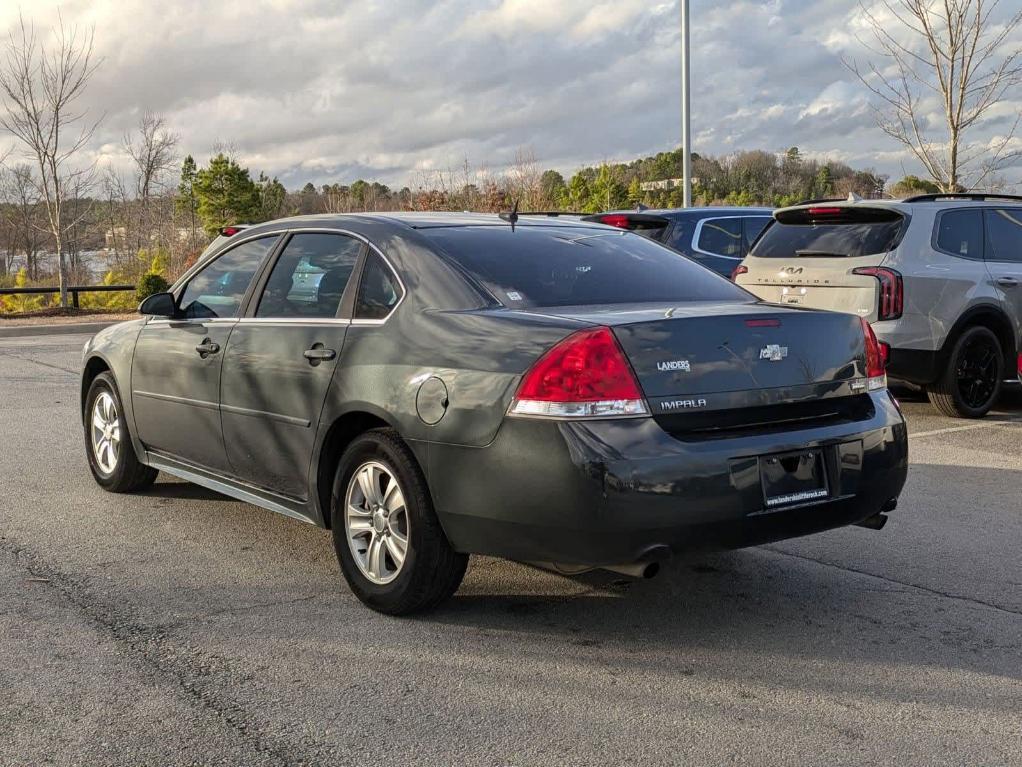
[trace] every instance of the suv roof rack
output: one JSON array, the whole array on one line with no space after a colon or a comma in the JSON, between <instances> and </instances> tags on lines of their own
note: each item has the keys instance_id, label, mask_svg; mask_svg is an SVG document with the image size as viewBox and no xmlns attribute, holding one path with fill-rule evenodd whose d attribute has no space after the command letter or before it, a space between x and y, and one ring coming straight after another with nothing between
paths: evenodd
<instances>
[{"instance_id":1,"label":"suv roof rack","mask_svg":"<svg viewBox=\"0 0 1022 767\"><path fill-rule=\"evenodd\" d=\"M935 193L918 195L907 198L901 201L906 203L927 202L943 200L965 199L970 200L984 201L989 199L1017 201L1022 202L1022 196L1017 195L987 192L960 192L958 193Z\"/></svg>"}]
</instances>

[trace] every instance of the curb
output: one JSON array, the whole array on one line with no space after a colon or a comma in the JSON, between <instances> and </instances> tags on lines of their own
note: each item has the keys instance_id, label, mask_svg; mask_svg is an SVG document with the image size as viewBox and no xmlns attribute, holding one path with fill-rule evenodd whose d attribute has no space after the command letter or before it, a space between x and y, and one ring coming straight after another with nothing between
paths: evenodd
<instances>
[{"instance_id":1,"label":"curb","mask_svg":"<svg viewBox=\"0 0 1022 767\"><path fill-rule=\"evenodd\" d=\"M118 323L120 321L103 321L105 322L71 323L44 325L29 325L6 327L0 327L0 338L76 334L93 334L105 328Z\"/></svg>"}]
</instances>

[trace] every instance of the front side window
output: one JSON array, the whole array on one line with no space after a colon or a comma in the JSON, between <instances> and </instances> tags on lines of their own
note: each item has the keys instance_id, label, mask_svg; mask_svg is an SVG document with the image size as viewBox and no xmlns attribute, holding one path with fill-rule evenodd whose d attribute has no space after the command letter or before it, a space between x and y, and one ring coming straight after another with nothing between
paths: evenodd
<instances>
[{"instance_id":1,"label":"front side window","mask_svg":"<svg viewBox=\"0 0 1022 767\"><path fill-rule=\"evenodd\" d=\"M993 261L1022 263L1022 208L987 209L986 214L986 226L989 243L987 251L987 259Z\"/></svg>"},{"instance_id":2,"label":"front side window","mask_svg":"<svg viewBox=\"0 0 1022 767\"><path fill-rule=\"evenodd\" d=\"M401 296L401 289L394 276L377 254L373 253L368 257L362 276L356 303L354 319L384 319L399 301Z\"/></svg>"},{"instance_id":3,"label":"front side window","mask_svg":"<svg viewBox=\"0 0 1022 767\"><path fill-rule=\"evenodd\" d=\"M264 318L332 318L337 315L341 299L362 248L361 241L347 235L320 233L299 233L292 236L275 264L259 300L256 316Z\"/></svg>"},{"instance_id":4,"label":"front side window","mask_svg":"<svg viewBox=\"0 0 1022 767\"><path fill-rule=\"evenodd\" d=\"M701 227L697 244L699 250L713 254L737 258L741 256L742 248L742 222L740 218L712 218L703 220Z\"/></svg>"},{"instance_id":5,"label":"front side window","mask_svg":"<svg viewBox=\"0 0 1022 767\"><path fill-rule=\"evenodd\" d=\"M937 224L936 244L938 249L949 254L968 259L983 259L984 236L982 211L976 209L949 210L940 215Z\"/></svg>"},{"instance_id":6,"label":"front side window","mask_svg":"<svg viewBox=\"0 0 1022 767\"><path fill-rule=\"evenodd\" d=\"M257 270L278 239L275 235L245 242L224 253L191 278L184 290L179 301L180 312L187 319L238 318L242 300Z\"/></svg>"}]
</instances>

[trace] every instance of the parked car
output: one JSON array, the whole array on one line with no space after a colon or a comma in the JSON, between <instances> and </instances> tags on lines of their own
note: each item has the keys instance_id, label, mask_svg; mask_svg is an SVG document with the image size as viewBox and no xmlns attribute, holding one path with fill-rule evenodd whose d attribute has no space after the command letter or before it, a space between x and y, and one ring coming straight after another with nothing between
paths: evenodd
<instances>
[{"instance_id":1,"label":"parked car","mask_svg":"<svg viewBox=\"0 0 1022 767\"><path fill-rule=\"evenodd\" d=\"M747 207L697 207L681 209L647 209L639 211L615 211L587 216L583 220L597 222L636 232L666 245L726 277L730 277L766 225L771 221L772 209Z\"/></svg>"},{"instance_id":2,"label":"parked car","mask_svg":"<svg viewBox=\"0 0 1022 767\"><path fill-rule=\"evenodd\" d=\"M868 325L849 315L762 304L746 291L645 237L579 221L461 214L363 214L293 218L252 226L140 307L144 318L107 328L84 349L81 404L89 467L100 486L117 493L145 488L162 471L297 519L331 529L341 570L357 597L374 609L397 615L432 606L456 591L471 553L495 555L571 572L598 567L647 576L674 550L746 546L851 524L880 528L903 488L907 467L906 427L896 402L888 393L878 345ZM294 274L322 271L315 293L295 288Z\"/></svg>"},{"instance_id":3,"label":"parked car","mask_svg":"<svg viewBox=\"0 0 1022 767\"><path fill-rule=\"evenodd\" d=\"M975 194L929 194L898 201L819 201L780 210L740 268L735 281L766 301L854 313L870 321L879 339L890 348L889 375L925 387L932 405L948 416L972 418L983 417L998 399L1003 381L1022 375L1022 197Z\"/></svg>"}]
</instances>

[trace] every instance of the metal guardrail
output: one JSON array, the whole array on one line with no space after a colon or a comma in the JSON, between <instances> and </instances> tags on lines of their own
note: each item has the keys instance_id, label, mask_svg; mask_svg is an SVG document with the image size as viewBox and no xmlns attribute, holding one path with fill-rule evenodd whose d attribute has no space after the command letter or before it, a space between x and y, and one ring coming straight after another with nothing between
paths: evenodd
<instances>
[{"instance_id":1,"label":"metal guardrail","mask_svg":"<svg viewBox=\"0 0 1022 767\"><path fill-rule=\"evenodd\" d=\"M80 308L79 293L100 292L113 292L136 291L136 285L100 285L98 286L69 286L66 290L71 295L73 308ZM34 295L59 294L60 287L23 287L19 288L0 288L0 295Z\"/></svg>"}]
</instances>

